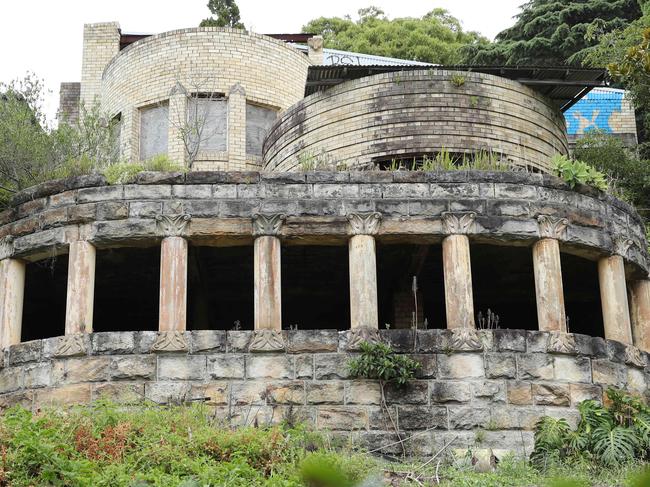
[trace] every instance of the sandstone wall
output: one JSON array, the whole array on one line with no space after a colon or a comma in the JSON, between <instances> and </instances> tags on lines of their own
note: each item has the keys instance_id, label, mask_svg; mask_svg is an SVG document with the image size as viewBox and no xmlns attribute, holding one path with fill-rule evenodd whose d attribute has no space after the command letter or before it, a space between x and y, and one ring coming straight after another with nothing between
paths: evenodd
<instances>
[{"instance_id":1,"label":"sandstone wall","mask_svg":"<svg viewBox=\"0 0 650 487\"><path fill-rule=\"evenodd\" d=\"M386 73L343 83L324 92L309 96L282 115L271 131L265 144L264 169L283 171L299 169L300 160L325 156L329 159L353 167L373 165L373 161L412 154L434 153L444 149L450 152L470 153L488 149L503 155L512 164L549 172L550 157L556 153L568 153L568 147L565 123L561 113L543 96L517 82L485 74L431 69L420 71Z\"/></svg>"}]
</instances>

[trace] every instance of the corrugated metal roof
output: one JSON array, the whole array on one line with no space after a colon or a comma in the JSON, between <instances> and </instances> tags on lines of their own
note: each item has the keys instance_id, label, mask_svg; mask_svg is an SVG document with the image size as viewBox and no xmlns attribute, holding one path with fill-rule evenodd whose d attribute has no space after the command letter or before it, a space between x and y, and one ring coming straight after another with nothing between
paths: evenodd
<instances>
[{"instance_id":1,"label":"corrugated metal roof","mask_svg":"<svg viewBox=\"0 0 650 487\"><path fill-rule=\"evenodd\" d=\"M324 57L324 61L323 65L345 65L368 66L380 65L385 66L435 66L434 64L388 57L338 50L334 49L324 48L323 51ZM308 51L308 45L292 44L296 49L306 52Z\"/></svg>"}]
</instances>

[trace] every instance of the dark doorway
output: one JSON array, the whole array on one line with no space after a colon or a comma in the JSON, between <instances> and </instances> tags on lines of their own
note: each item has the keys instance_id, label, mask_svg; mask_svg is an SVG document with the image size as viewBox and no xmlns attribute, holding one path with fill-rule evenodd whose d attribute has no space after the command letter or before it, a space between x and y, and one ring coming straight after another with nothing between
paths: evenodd
<instances>
[{"instance_id":1,"label":"dark doorway","mask_svg":"<svg viewBox=\"0 0 650 487\"><path fill-rule=\"evenodd\" d=\"M67 283L68 255L61 255L52 258L28 264L26 268L23 317L21 341L27 341L65 335L65 322Z\"/></svg>"},{"instance_id":2,"label":"dark doorway","mask_svg":"<svg viewBox=\"0 0 650 487\"><path fill-rule=\"evenodd\" d=\"M601 303L597 263L583 258L568 254L562 253L561 259L565 305L568 331L572 333L579 333L597 337L604 337L604 329Z\"/></svg>"}]
</instances>

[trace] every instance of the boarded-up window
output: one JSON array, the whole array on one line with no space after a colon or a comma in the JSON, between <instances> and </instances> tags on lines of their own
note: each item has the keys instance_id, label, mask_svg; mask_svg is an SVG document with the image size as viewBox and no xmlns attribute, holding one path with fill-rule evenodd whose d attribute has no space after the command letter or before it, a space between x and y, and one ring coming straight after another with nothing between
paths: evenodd
<instances>
[{"instance_id":1,"label":"boarded-up window","mask_svg":"<svg viewBox=\"0 0 650 487\"><path fill-rule=\"evenodd\" d=\"M167 154L168 148L168 105L161 105L144 108L140 110L140 160L146 160L160 154Z\"/></svg>"},{"instance_id":2,"label":"boarded-up window","mask_svg":"<svg viewBox=\"0 0 650 487\"><path fill-rule=\"evenodd\" d=\"M198 148L199 152L206 151L227 151L227 103L224 97L207 96L209 97L192 97L188 102L188 120L190 132L190 144L198 144Z\"/></svg>"},{"instance_id":3,"label":"boarded-up window","mask_svg":"<svg viewBox=\"0 0 650 487\"><path fill-rule=\"evenodd\" d=\"M272 109L250 104L246 105L246 154L262 156L262 149L264 140L270 128L277 117L277 111Z\"/></svg>"}]
</instances>

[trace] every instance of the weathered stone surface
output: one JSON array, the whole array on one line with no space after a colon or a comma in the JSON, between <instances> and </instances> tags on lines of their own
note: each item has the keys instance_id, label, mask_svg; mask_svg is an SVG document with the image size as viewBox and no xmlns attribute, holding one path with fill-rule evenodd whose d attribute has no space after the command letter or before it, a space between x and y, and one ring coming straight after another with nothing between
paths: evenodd
<instances>
[{"instance_id":1,"label":"weathered stone surface","mask_svg":"<svg viewBox=\"0 0 650 487\"><path fill-rule=\"evenodd\" d=\"M430 383L431 390L431 403L446 403L450 402L461 403L470 401L471 395L470 385L465 382L443 381L434 381Z\"/></svg>"},{"instance_id":2,"label":"weathered stone surface","mask_svg":"<svg viewBox=\"0 0 650 487\"><path fill-rule=\"evenodd\" d=\"M266 400L268 395L267 386L268 385L266 381L249 381L245 382L236 382L232 383L231 387L232 405L262 404L266 404Z\"/></svg>"},{"instance_id":3,"label":"weathered stone surface","mask_svg":"<svg viewBox=\"0 0 650 487\"><path fill-rule=\"evenodd\" d=\"M451 355L443 354L437 355L439 377L451 379L464 378L479 378L485 376L483 357L478 354L469 354L460 353Z\"/></svg>"},{"instance_id":4,"label":"weathered stone surface","mask_svg":"<svg viewBox=\"0 0 650 487\"><path fill-rule=\"evenodd\" d=\"M519 378L523 380L537 379L548 380L552 380L554 375L553 362L553 357L546 354L529 353L518 355L517 360Z\"/></svg>"},{"instance_id":5,"label":"weathered stone surface","mask_svg":"<svg viewBox=\"0 0 650 487\"><path fill-rule=\"evenodd\" d=\"M91 338L92 346L92 352L95 354L127 354L134 353L135 349L135 332L111 332L109 333L94 333Z\"/></svg>"},{"instance_id":6,"label":"weathered stone surface","mask_svg":"<svg viewBox=\"0 0 650 487\"><path fill-rule=\"evenodd\" d=\"M53 357L60 358L79 356L86 356L90 348L90 335L86 334L75 334L60 337L56 337L43 340L43 358L51 358Z\"/></svg>"},{"instance_id":7,"label":"weathered stone surface","mask_svg":"<svg viewBox=\"0 0 650 487\"><path fill-rule=\"evenodd\" d=\"M51 385L52 375L52 369L50 363L44 362L46 363L41 363L31 364L24 366L24 387L29 389L36 388L47 387Z\"/></svg>"},{"instance_id":8,"label":"weathered stone surface","mask_svg":"<svg viewBox=\"0 0 650 487\"><path fill-rule=\"evenodd\" d=\"M34 362L40 360L42 352L42 340L36 340L34 341L26 342L11 346L8 354L9 357L8 362L10 365L21 364L29 362Z\"/></svg>"},{"instance_id":9,"label":"weathered stone surface","mask_svg":"<svg viewBox=\"0 0 650 487\"><path fill-rule=\"evenodd\" d=\"M556 356L554 359L554 377L557 381L577 383L591 383L591 366L590 359L586 357L574 357Z\"/></svg>"},{"instance_id":10,"label":"weathered stone surface","mask_svg":"<svg viewBox=\"0 0 650 487\"><path fill-rule=\"evenodd\" d=\"M449 425L451 429L468 430L466 429L483 428L490 422L490 409L485 407L463 406L459 406L455 407L449 407Z\"/></svg>"},{"instance_id":11,"label":"weathered stone surface","mask_svg":"<svg viewBox=\"0 0 650 487\"><path fill-rule=\"evenodd\" d=\"M314 356L315 364L315 377L317 380L338 379L344 379L349 377L349 373L348 364L350 357L346 355L338 354L318 354Z\"/></svg>"},{"instance_id":12,"label":"weathered stone surface","mask_svg":"<svg viewBox=\"0 0 650 487\"><path fill-rule=\"evenodd\" d=\"M88 384L78 384L48 389L42 389L37 391L34 401L36 407L40 407L70 405L79 404L86 404L90 402L91 396L91 386Z\"/></svg>"},{"instance_id":13,"label":"weathered stone surface","mask_svg":"<svg viewBox=\"0 0 650 487\"><path fill-rule=\"evenodd\" d=\"M291 361L286 355L274 355L270 356L256 355L248 355L246 361L246 374L248 378L255 379L263 378L282 379L289 379L293 378L293 369Z\"/></svg>"},{"instance_id":14,"label":"weathered stone surface","mask_svg":"<svg viewBox=\"0 0 650 487\"><path fill-rule=\"evenodd\" d=\"M96 384L92 386L92 400L104 399L120 403L134 403L141 402L144 398L144 383L104 383L100 384Z\"/></svg>"},{"instance_id":15,"label":"weathered stone surface","mask_svg":"<svg viewBox=\"0 0 650 487\"><path fill-rule=\"evenodd\" d=\"M521 330L496 329L493 333L495 345L498 351L505 351L526 352L526 331Z\"/></svg>"},{"instance_id":16,"label":"weathered stone surface","mask_svg":"<svg viewBox=\"0 0 650 487\"><path fill-rule=\"evenodd\" d=\"M20 406L27 409L32 409L33 405L34 393L33 391L20 391L15 393L1 394L0 397L0 412L3 412L7 409L16 406Z\"/></svg>"},{"instance_id":17,"label":"weathered stone surface","mask_svg":"<svg viewBox=\"0 0 650 487\"><path fill-rule=\"evenodd\" d=\"M267 387L267 400L268 404L289 404L300 405L305 404L305 400L306 394L305 389L305 385L303 381L288 381L284 382L276 382L270 383Z\"/></svg>"},{"instance_id":18,"label":"weathered stone surface","mask_svg":"<svg viewBox=\"0 0 650 487\"><path fill-rule=\"evenodd\" d=\"M526 382L508 381L507 386L507 397L508 403L515 405L530 405L533 401L531 383Z\"/></svg>"},{"instance_id":19,"label":"weathered stone surface","mask_svg":"<svg viewBox=\"0 0 650 487\"><path fill-rule=\"evenodd\" d=\"M207 360L207 372L210 379L243 379L245 376L245 359L244 355L234 354L227 354L223 355L219 355L209 356Z\"/></svg>"},{"instance_id":20,"label":"weathered stone surface","mask_svg":"<svg viewBox=\"0 0 650 487\"><path fill-rule=\"evenodd\" d=\"M601 387L597 385L589 384L570 384L570 396L572 405L577 405L585 400L593 400L602 401L602 397L603 392Z\"/></svg>"},{"instance_id":21,"label":"weathered stone surface","mask_svg":"<svg viewBox=\"0 0 650 487\"><path fill-rule=\"evenodd\" d=\"M197 330L191 332L190 351L192 353L206 353L225 352L226 348L226 332L217 330Z\"/></svg>"},{"instance_id":22,"label":"weathered stone surface","mask_svg":"<svg viewBox=\"0 0 650 487\"><path fill-rule=\"evenodd\" d=\"M475 381L471 383L472 394L475 399L480 401L492 404L506 403L506 387L504 382L500 381L494 381L486 380L484 381Z\"/></svg>"},{"instance_id":23,"label":"weathered stone surface","mask_svg":"<svg viewBox=\"0 0 650 487\"><path fill-rule=\"evenodd\" d=\"M429 395L429 385L428 381L416 380L407 382L403 387L395 384L387 384L385 387L385 395L386 401L390 404L427 404L430 393Z\"/></svg>"},{"instance_id":24,"label":"weathered stone surface","mask_svg":"<svg viewBox=\"0 0 650 487\"><path fill-rule=\"evenodd\" d=\"M570 406L570 396L569 385L552 384L532 384L534 402L538 405L563 406Z\"/></svg>"},{"instance_id":25,"label":"weathered stone surface","mask_svg":"<svg viewBox=\"0 0 650 487\"><path fill-rule=\"evenodd\" d=\"M362 405L377 405L381 404L381 395L379 383L376 381L360 380L346 382L345 399L345 404Z\"/></svg>"},{"instance_id":26,"label":"weathered stone surface","mask_svg":"<svg viewBox=\"0 0 650 487\"><path fill-rule=\"evenodd\" d=\"M19 389L23 386L24 378L24 371L22 367L7 367L0 370L0 394L2 394L15 391Z\"/></svg>"},{"instance_id":27,"label":"weathered stone surface","mask_svg":"<svg viewBox=\"0 0 650 487\"><path fill-rule=\"evenodd\" d=\"M402 406L397 406L398 425L400 429L411 430L420 430L432 428L439 429L447 429L448 425L448 421L447 408L443 407L415 406L406 405Z\"/></svg>"},{"instance_id":28,"label":"weathered stone surface","mask_svg":"<svg viewBox=\"0 0 650 487\"><path fill-rule=\"evenodd\" d=\"M202 398L202 402L211 406L226 406L230 404L230 384L227 382L211 382L210 384L204 385L196 385L192 387L191 392L192 398Z\"/></svg>"},{"instance_id":29,"label":"weathered stone surface","mask_svg":"<svg viewBox=\"0 0 650 487\"><path fill-rule=\"evenodd\" d=\"M344 398L344 383L339 381L323 381L319 382L306 382L306 398L307 404L343 404Z\"/></svg>"},{"instance_id":30,"label":"weathered stone surface","mask_svg":"<svg viewBox=\"0 0 650 487\"><path fill-rule=\"evenodd\" d=\"M338 332L335 330L300 330L296 331L290 331L288 335L288 353L306 353L329 352L336 352L338 347Z\"/></svg>"},{"instance_id":31,"label":"weathered stone surface","mask_svg":"<svg viewBox=\"0 0 650 487\"><path fill-rule=\"evenodd\" d=\"M537 422L547 411L541 407L499 407L491 409L491 426L498 429L507 429L532 430Z\"/></svg>"},{"instance_id":32,"label":"weathered stone surface","mask_svg":"<svg viewBox=\"0 0 650 487\"><path fill-rule=\"evenodd\" d=\"M366 409L362 407L354 407L328 406L319 408L317 418L317 426L322 429L331 430L343 430L348 431L368 428L368 413Z\"/></svg>"},{"instance_id":33,"label":"weathered stone surface","mask_svg":"<svg viewBox=\"0 0 650 487\"><path fill-rule=\"evenodd\" d=\"M161 380L200 380L206 377L206 356L165 356L158 357L158 378Z\"/></svg>"},{"instance_id":34,"label":"weathered stone surface","mask_svg":"<svg viewBox=\"0 0 650 487\"><path fill-rule=\"evenodd\" d=\"M430 354L415 354L410 357L421 365L417 370L415 374L417 379L434 378L437 376L437 364L436 355Z\"/></svg>"},{"instance_id":35,"label":"weathered stone surface","mask_svg":"<svg viewBox=\"0 0 650 487\"><path fill-rule=\"evenodd\" d=\"M117 357L113 359L110 365L110 377L114 380L147 380L154 379L156 375L156 357L151 355L140 355L136 356Z\"/></svg>"},{"instance_id":36,"label":"weathered stone surface","mask_svg":"<svg viewBox=\"0 0 650 487\"><path fill-rule=\"evenodd\" d=\"M229 353L242 352L247 352L249 343L252 335L252 331L240 331L237 330L233 331L227 331L227 350Z\"/></svg>"},{"instance_id":37,"label":"weathered stone surface","mask_svg":"<svg viewBox=\"0 0 650 487\"><path fill-rule=\"evenodd\" d=\"M295 379L312 379L314 376L314 356L311 354L306 354L302 355L299 355L294 358L295 370Z\"/></svg>"},{"instance_id":38,"label":"weathered stone surface","mask_svg":"<svg viewBox=\"0 0 650 487\"><path fill-rule=\"evenodd\" d=\"M514 354L500 353L487 353L485 356L485 363L486 377L491 379L500 378L516 378L516 362Z\"/></svg>"},{"instance_id":39,"label":"weathered stone surface","mask_svg":"<svg viewBox=\"0 0 650 487\"><path fill-rule=\"evenodd\" d=\"M147 399L159 404L179 404L191 399L191 387L190 383L184 382L152 382L145 384L145 396Z\"/></svg>"},{"instance_id":40,"label":"weathered stone surface","mask_svg":"<svg viewBox=\"0 0 650 487\"><path fill-rule=\"evenodd\" d=\"M593 383L598 384L612 386L619 388L624 387L627 379L626 369L624 365L610 362L609 360L603 359L594 359L592 362L592 373Z\"/></svg>"}]
</instances>

